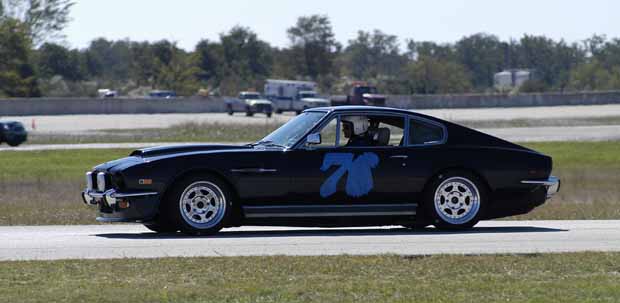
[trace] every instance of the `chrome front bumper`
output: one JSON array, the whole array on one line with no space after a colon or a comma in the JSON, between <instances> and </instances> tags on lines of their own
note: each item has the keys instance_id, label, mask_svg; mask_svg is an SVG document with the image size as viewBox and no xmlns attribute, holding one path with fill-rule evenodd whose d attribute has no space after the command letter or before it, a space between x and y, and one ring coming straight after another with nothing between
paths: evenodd
<instances>
[{"instance_id":1,"label":"chrome front bumper","mask_svg":"<svg viewBox=\"0 0 620 303\"><path fill-rule=\"evenodd\" d=\"M546 187L547 195L547 199L551 198L552 196L558 192L559 192L561 182L560 179L554 176L550 176L547 180L524 180L520 182L523 184L527 184L544 186Z\"/></svg>"},{"instance_id":2,"label":"chrome front bumper","mask_svg":"<svg viewBox=\"0 0 620 303\"><path fill-rule=\"evenodd\" d=\"M156 192L140 192L126 193L118 192L113 189L108 190L104 192L99 192L87 189L82 192L82 196L83 202L87 205L98 205L101 200L110 207L114 207L117 203L119 199L135 197L153 196L159 194Z\"/></svg>"}]
</instances>

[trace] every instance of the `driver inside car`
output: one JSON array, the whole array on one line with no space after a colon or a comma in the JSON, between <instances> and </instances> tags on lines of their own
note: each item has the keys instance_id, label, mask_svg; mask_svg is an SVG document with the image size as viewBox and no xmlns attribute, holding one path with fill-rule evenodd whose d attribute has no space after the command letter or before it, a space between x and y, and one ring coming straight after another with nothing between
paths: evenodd
<instances>
[{"instance_id":1,"label":"driver inside car","mask_svg":"<svg viewBox=\"0 0 620 303\"><path fill-rule=\"evenodd\" d=\"M345 147L352 147L373 146L373 139L371 134L369 134L369 129L370 123L367 117L363 116L350 116L342 118L342 125L343 133L345 138L349 139Z\"/></svg>"}]
</instances>

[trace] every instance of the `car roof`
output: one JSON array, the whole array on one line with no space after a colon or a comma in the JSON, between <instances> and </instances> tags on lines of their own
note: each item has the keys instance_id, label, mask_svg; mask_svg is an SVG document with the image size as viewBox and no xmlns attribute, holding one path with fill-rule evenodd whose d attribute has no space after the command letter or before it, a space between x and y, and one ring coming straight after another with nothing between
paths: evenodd
<instances>
[{"instance_id":1,"label":"car roof","mask_svg":"<svg viewBox=\"0 0 620 303\"><path fill-rule=\"evenodd\" d=\"M416 114L415 112L408 110L394 108L388 107L366 106L362 105L346 105L344 106L317 107L315 108L309 109L306 111L316 111L339 112L344 112L359 111L370 112L368 111L375 112L388 112L408 114Z\"/></svg>"}]
</instances>

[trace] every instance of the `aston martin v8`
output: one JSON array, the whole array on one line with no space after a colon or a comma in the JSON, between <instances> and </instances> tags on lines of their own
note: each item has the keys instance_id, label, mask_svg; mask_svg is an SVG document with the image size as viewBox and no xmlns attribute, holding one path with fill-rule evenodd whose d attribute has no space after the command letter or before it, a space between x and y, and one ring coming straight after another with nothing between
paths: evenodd
<instances>
[{"instance_id":1,"label":"aston martin v8","mask_svg":"<svg viewBox=\"0 0 620 303\"><path fill-rule=\"evenodd\" d=\"M479 221L527 213L551 198L560 189L560 180L552 175L552 158L525 147L443 120L411 111L381 107L359 106L341 106L308 109L259 141L245 145L214 145L206 144L163 146L136 150L124 158L101 164L86 173L86 188L82 193L83 202L98 209L97 220L111 222L138 222L157 232L182 232L195 235L213 234L226 227L250 225L318 226L323 227L352 226L401 225L413 228L433 224L436 228L450 230L471 228Z\"/></svg>"}]
</instances>

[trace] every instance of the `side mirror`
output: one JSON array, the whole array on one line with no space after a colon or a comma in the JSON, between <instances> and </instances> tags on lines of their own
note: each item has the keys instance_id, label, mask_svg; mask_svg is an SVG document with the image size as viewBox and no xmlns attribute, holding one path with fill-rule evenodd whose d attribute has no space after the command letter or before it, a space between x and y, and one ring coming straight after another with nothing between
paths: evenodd
<instances>
[{"instance_id":1,"label":"side mirror","mask_svg":"<svg viewBox=\"0 0 620 303\"><path fill-rule=\"evenodd\" d=\"M314 145L321 144L321 137L320 133L312 133L307 136L306 143L310 145Z\"/></svg>"}]
</instances>

